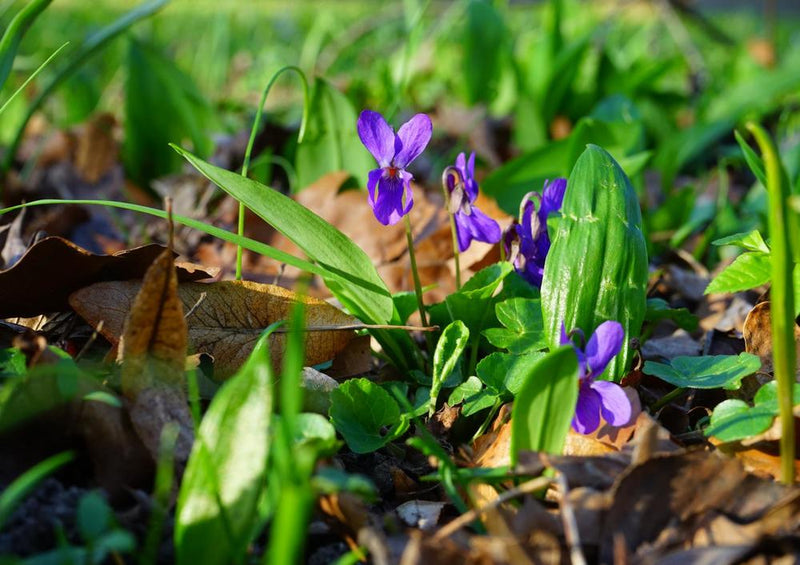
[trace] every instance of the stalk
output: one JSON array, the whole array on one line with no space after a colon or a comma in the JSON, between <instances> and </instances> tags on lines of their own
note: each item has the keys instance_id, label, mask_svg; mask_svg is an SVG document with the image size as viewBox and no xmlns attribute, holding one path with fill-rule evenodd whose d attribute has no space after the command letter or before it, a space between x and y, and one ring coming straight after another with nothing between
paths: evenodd
<instances>
[{"instance_id":1,"label":"stalk","mask_svg":"<svg viewBox=\"0 0 800 565\"><path fill-rule=\"evenodd\" d=\"M774 372L778 387L779 414L781 430L780 448L781 462L781 482L791 485L794 481L795 435L793 408L793 388L797 363L794 333L794 302L792 272L793 268L789 230L788 211L789 187L773 140L761 125L749 121L746 126L753 135L761 150L765 166L769 204L768 227L771 240L771 328L772 332Z\"/></svg>"},{"instance_id":2,"label":"stalk","mask_svg":"<svg viewBox=\"0 0 800 565\"><path fill-rule=\"evenodd\" d=\"M274 83L281 74L286 71L295 71L302 81L304 98L303 112L298 135L298 144L303 141L309 110L309 91L308 82L305 75L299 67L290 65L283 67L276 72L269 81L262 94L251 131L243 162L241 175L247 178L254 143L257 133L260 128L264 105L267 97ZM245 210L245 205L239 202L237 235L244 236ZM242 269L243 249L241 245L237 245L236 264L236 280L242 280Z\"/></svg>"},{"instance_id":3,"label":"stalk","mask_svg":"<svg viewBox=\"0 0 800 565\"><path fill-rule=\"evenodd\" d=\"M456 291L461 290L460 255L455 220L455 212L452 207L450 191L448 187L448 180L451 179L456 190L459 186L463 191L463 179L459 170L455 167L450 166L444 169L442 180L442 184L446 207L448 215L451 232L455 264Z\"/></svg>"}]
</instances>

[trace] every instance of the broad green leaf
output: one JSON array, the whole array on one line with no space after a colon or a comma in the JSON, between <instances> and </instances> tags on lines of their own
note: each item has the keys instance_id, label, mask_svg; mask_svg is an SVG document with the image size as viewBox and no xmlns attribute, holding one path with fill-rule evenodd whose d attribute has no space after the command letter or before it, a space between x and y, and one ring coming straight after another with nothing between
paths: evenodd
<instances>
[{"instance_id":1,"label":"broad green leaf","mask_svg":"<svg viewBox=\"0 0 800 565\"><path fill-rule=\"evenodd\" d=\"M750 146L739 132L738 130L734 130L735 138L743 153L746 163L761 184L765 187L767 186L763 160L761 158Z\"/></svg>"},{"instance_id":2,"label":"broad green leaf","mask_svg":"<svg viewBox=\"0 0 800 565\"><path fill-rule=\"evenodd\" d=\"M697 329L699 322L697 316L690 313L688 309L684 308L680 308L674 309L669 307L668 303L664 300L659 298L649 298L647 301L647 309L645 315L645 321L654 322L664 319L668 319L672 320L680 327L685 330L690 332Z\"/></svg>"},{"instance_id":3,"label":"broad green leaf","mask_svg":"<svg viewBox=\"0 0 800 565\"><path fill-rule=\"evenodd\" d=\"M356 453L367 453L378 449L404 433L408 426L407 420L403 419L398 405L388 392L368 379L360 378L347 380L331 393L330 418L337 431L342 434L349 448Z\"/></svg>"},{"instance_id":4,"label":"broad green leaf","mask_svg":"<svg viewBox=\"0 0 800 565\"><path fill-rule=\"evenodd\" d=\"M125 109L126 113L123 157L127 174L141 186L147 188L151 180L180 170L183 162L182 157L167 149L170 141L187 138L191 140L195 153L205 156L211 152L212 146L210 135L215 129L215 117L210 105L200 93L190 77L179 69L174 62L152 46L131 38L129 42L125 91ZM166 116L170 118L153 120L151 116Z\"/></svg>"},{"instance_id":5,"label":"broad green leaf","mask_svg":"<svg viewBox=\"0 0 800 565\"><path fill-rule=\"evenodd\" d=\"M368 171L377 167L369 153L360 142L356 129L357 114L348 98L323 79L316 78L313 85L310 100L309 117L303 140L297 147L295 166L297 173L299 191L329 172L345 170L365 184Z\"/></svg>"},{"instance_id":6,"label":"broad green leaf","mask_svg":"<svg viewBox=\"0 0 800 565\"><path fill-rule=\"evenodd\" d=\"M747 290L764 284L770 280L771 274L770 260L769 255L761 252L746 252L739 256L726 268L714 278L705 290L705 294L709 294Z\"/></svg>"},{"instance_id":7,"label":"broad green leaf","mask_svg":"<svg viewBox=\"0 0 800 565\"><path fill-rule=\"evenodd\" d=\"M201 173L250 209L297 245L313 260L351 282L342 284L341 279L326 279L327 286L353 314L368 323L380 324L389 322L394 311L392 297L366 253L341 232L314 213L286 196L259 183L208 163L180 148L172 146L182 155Z\"/></svg>"},{"instance_id":8,"label":"broad green leaf","mask_svg":"<svg viewBox=\"0 0 800 565\"><path fill-rule=\"evenodd\" d=\"M543 349L547 346L544 332L541 309L541 303L539 299L513 298L496 304L495 311L498 321L506 328L490 328L482 332L490 343L496 347L506 349L511 353L520 354Z\"/></svg>"},{"instance_id":9,"label":"broad green leaf","mask_svg":"<svg viewBox=\"0 0 800 565\"><path fill-rule=\"evenodd\" d=\"M450 295L444 300L451 320L461 320L473 336L478 336L491 315L493 315L494 293L502 282L513 270L512 264L506 262L494 264L481 270L465 283L460 290Z\"/></svg>"},{"instance_id":10,"label":"broad green leaf","mask_svg":"<svg viewBox=\"0 0 800 565\"><path fill-rule=\"evenodd\" d=\"M611 155L601 147L590 145L585 148L569 176L557 230L545 264L541 292L542 315L548 343L553 348L559 347L562 326L569 332L579 327L588 337L603 321L614 320L621 324L625 334L620 352L609 363L603 377L618 381L625 375L633 359L632 338L639 338L646 309L646 296L648 276L648 262L645 239L642 231L640 205L629 179Z\"/></svg>"},{"instance_id":11,"label":"broad green leaf","mask_svg":"<svg viewBox=\"0 0 800 565\"><path fill-rule=\"evenodd\" d=\"M724 442L734 441L757 435L767 430L775 419L775 412L767 407L751 407L744 401L737 399L728 399L717 405L711 416L710 424L704 431L707 437L713 436Z\"/></svg>"},{"instance_id":12,"label":"broad green leaf","mask_svg":"<svg viewBox=\"0 0 800 565\"><path fill-rule=\"evenodd\" d=\"M463 383L454 389L448 399L448 404L452 406L463 402L461 414L466 417L470 416L485 409L492 407L498 400L497 395L484 387L480 380L476 376L471 376Z\"/></svg>"},{"instance_id":13,"label":"broad green leaf","mask_svg":"<svg viewBox=\"0 0 800 565\"><path fill-rule=\"evenodd\" d=\"M770 250L763 238L758 230L751 230L753 231L739 233L713 241L712 244L716 246L730 245L740 247L753 252L758 252L766 254L770 254Z\"/></svg>"},{"instance_id":14,"label":"broad green leaf","mask_svg":"<svg viewBox=\"0 0 800 565\"><path fill-rule=\"evenodd\" d=\"M532 450L556 454L561 453L574 413L577 400L579 375L577 357L572 346L566 345L553 350L531 367L520 391L515 400L512 411L511 462L516 465L520 451Z\"/></svg>"},{"instance_id":15,"label":"broad green leaf","mask_svg":"<svg viewBox=\"0 0 800 565\"><path fill-rule=\"evenodd\" d=\"M535 364L547 355L542 352L529 353L522 355L516 355L499 352L493 352L482 359L477 365L476 370L477 376L490 390L499 395L517 395L521 389L527 377Z\"/></svg>"},{"instance_id":16,"label":"broad green leaf","mask_svg":"<svg viewBox=\"0 0 800 565\"><path fill-rule=\"evenodd\" d=\"M0 88L2 88L12 69L19 45L24 35L40 14L48 7L52 0L33 0L25 5L14 17L8 25L0 39Z\"/></svg>"},{"instance_id":17,"label":"broad green leaf","mask_svg":"<svg viewBox=\"0 0 800 565\"><path fill-rule=\"evenodd\" d=\"M272 372L269 357L269 331L259 339L249 358L236 375L226 382L215 395L200 425L182 482L177 502L174 537L177 563L185 565L199 563L208 565L225 564L239 560L247 550L257 516L257 506L265 485L271 433L272 399Z\"/></svg>"},{"instance_id":18,"label":"broad green leaf","mask_svg":"<svg viewBox=\"0 0 800 565\"><path fill-rule=\"evenodd\" d=\"M297 417L294 440L294 444L297 449L301 449L310 448L316 455L315 459L321 456L329 456L334 454L338 450L340 443L336 438L336 433L335 429L328 419L320 414L312 413L300 413Z\"/></svg>"},{"instance_id":19,"label":"broad green leaf","mask_svg":"<svg viewBox=\"0 0 800 565\"><path fill-rule=\"evenodd\" d=\"M85 542L90 543L96 540L110 528L112 524L112 512L106 501L98 491L90 491L80 498L76 513L76 520L78 528L82 538Z\"/></svg>"},{"instance_id":20,"label":"broad green leaf","mask_svg":"<svg viewBox=\"0 0 800 565\"><path fill-rule=\"evenodd\" d=\"M764 432L769 428L778 412L778 395L777 382L773 380L762 386L757 392L754 398L754 406L750 407L747 403L738 399L731 399L721 402L713 411L709 425L704 431L705 435L709 437L713 436L724 442L735 441L754 436ZM793 390L793 405L800 405L800 384L795 383Z\"/></svg>"},{"instance_id":21,"label":"broad green leaf","mask_svg":"<svg viewBox=\"0 0 800 565\"><path fill-rule=\"evenodd\" d=\"M739 389L743 378L757 372L761 366L760 358L755 355L743 352L737 356L729 355L691 357L687 356L674 357L669 365L650 361L646 362L643 369L644 374L653 375L677 387L686 388L706 389L723 388L730 390Z\"/></svg>"},{"instance_id":22,"label":"broad green leaf","mask_svg":"<svg viewBox=\"0 0 800 565\"><path fill-rule=\"evenodd\" d=\"M470 333L465 324L457 319L445 328L438 340L433 359L433 374L429 405L429 416L434 413L438 395L444 383L453 371L460 360L468 341Z\"/></svg>"}]
</instances>

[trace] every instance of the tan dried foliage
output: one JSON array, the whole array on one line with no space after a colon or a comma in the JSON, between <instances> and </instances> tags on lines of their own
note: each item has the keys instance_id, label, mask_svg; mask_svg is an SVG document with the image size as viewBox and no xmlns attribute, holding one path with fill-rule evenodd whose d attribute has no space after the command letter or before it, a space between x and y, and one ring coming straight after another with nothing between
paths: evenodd
<instances>
[{"instance_id":1,"label":"tan dried foliage","mask_svg":"<svg viewBox=\"0 0 800 565\"><path fill-rule=\"evenodd\" d=\"M133 400L145 389L161 385L182 390L184 383L184 370L188 343L187 328L182 305L177 293L177 277L171 250L165 250L149 268L127 314L119 344L119 358L122 363L122 391L128 399Z\"/></svg>"},{"instance_id":2,"label":"tan dried foliage","mask_svg":"<svg viewBox=\"0 0 800 565\"><path fill-rule=\"evenodd\" d=\"M287 320L300 295L281 287L246 281L223 281L211 283L187 283L178 285L177 293L185 311L190 312L187 316L189 347L194 353L206 353L214 358L214 379L223 379L233 374L246 360L262 331L275 321ZM141 285L135 281L97 283L74 293L70 298L71 306L95 328L101 320L105 322L100 332L114 344L118 343L122 332L122 323ZM357 323L354 318L321 300L306 297L306 327L326 329L306 332L306 365L314 365L332 358L356 336L352 330L332 330L332 328ZM280 367L287 338L286 332L273 334L270 347L273 364Z\"/></svg>"},{"instance_id":3,"label":"tan dried foliage","mask_svg":"<svg viewBox=\"0 0 800 565\"><path fill-rule=\"evenodd\" d=\"M21 317L30 317L69 309L68 297L72 292L97 282L141 278L156 258L165 249L162 245L151 244L109 255L94 254L65 239L58 237L49 237L39 241L28 249L22 257L10 268L0 272L0 318ZM184 265L177 270L180 281L199 280L211 276L207 271Z\"/></svg>"},{"instance_id":4,"label":"tan dried foliage","mask_svg":"<svg viewBox=\"0 0 800 565\"><path fill-rule=\"evenodd\" d=\"M119 346L119 358L122 364L121 376L123 393L128 401L129 414L135 430L152 456L157 459L163 428L169 424L178 424L179 432L175 452L176 460L181 464L188 460L193 440L193 427L186 394L184 369L187 355L188 333L182 303L178 296L177 274L171 249L165 249L148 270L137 293L132 297L132 304L125 318Z\"/></svg>"},{"instance_id":5,"label":"tan dried foliage","mask_svg":"<svg viewBox=\"0 0 800 565\"><path fill-rule=\"evenodd\" d=\"M762 363L762 370L770 373L773 369L773 353L770 308L770 302L766 301L758 304L751 310L744 322L743 333L746 351L759 356ZM794 328L798 360L800 358L800 325L796 324ZM800 380L800 362L797 368L797 376Z\"/></svg>"}]
</instances>

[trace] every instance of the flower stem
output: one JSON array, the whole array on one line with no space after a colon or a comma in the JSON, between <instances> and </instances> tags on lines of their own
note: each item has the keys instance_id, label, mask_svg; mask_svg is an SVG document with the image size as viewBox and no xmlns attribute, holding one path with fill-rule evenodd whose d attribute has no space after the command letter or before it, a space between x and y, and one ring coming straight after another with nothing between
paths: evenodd
<instances>
[{"instance_id":1,"label":"flower stem","mask_svg":"<svg viewBox=\"0 0 800 565\"><path fill-rule=\"evenodd\" d=\"M442 177L442 186L450 225L455 265L456 291L460 290L461 286L460 259L460 255L454 213L452 207L450 190L448 186L448 181L452 179L454 186L461 186L463 190L463 179L459 170L455 167L450 166L444 169Z\"/></svg>"},{"instance_id":2,"label":"flower stem","mask_svg":"<svg viewBox=\"0 0 800 565\"><path fill-rule=\"evenodd\" d=\"M254 120L244 157L241 175L246 178L248 174L252 151L257 133L260 128L264 103L274 83L281 74L287 71L295 71L302 80L304 99L302 118L298 133L298 144L303 142L310 104L308 80L302 70L298 66L289 65L281 68L274 74L263 91ZM243 248L237 244L235 280L242 280L242 264ZM239 207L237 232L239 236L244 236L245 212L245 205L240 202Z\"/></svg>"},{"instance_id":3,"label":"flower stem","mask_svg":"<svg viewBox=\"0 0 800 565\"><path fill-rule=\"evenodd\" d=\"M655 412L659 410L673 401L677 399L689 391L687 388L680 387L673 390L666 394L653 404L650 408L651 412Z\"/></svg>"},{"instance_id":4,"label":"flower stem","mask_svg":"<svg viewBox=\"0 0 800 565\"><path fill-rule=\"evenodd\" d=\"M793 484L795 476L795 428L793 412L793 389L797 364L794 334L794 303L792 273L793 266L787 207L789 195L788 183L773 140L761 125L751 122L745 126L753 135L761 150L765 166L769 207L768 225L771 242L771 324L773 343L773 356L774 372L778 387L779 414L781 430L780 444L781 466L781 480L786 484Z\"/></svg>"},{"instance_id":5,"label":"flower stem","mask_svg":"<svg viewBox=\"0 0 800 565\"><path fill-rule=\"evenodd\" d=\"M414 245L410 220L407 213L404 217L411 270L412 272L419 313L422 326L426 327L429 325L428 322L423 299L422 291L422 287L419 276L414 249ZM429 359L432 358L435 346L431 332L425 332L425 337L428 349Z\"/></svg>"},{"instance_id":6,"label":"flower stem","mask_svg":"<svg viewBox=\"0 0 800 565\"><path fill-rule=\"evenodd\" d=\"M404 215L404 221L411 269L413 278L418 307L420 315L421 325L427 327L428 323L422 293L422 286L420 281L414 249L414 244L410 220L408 215Z\"/></svg>"}]
</instances>

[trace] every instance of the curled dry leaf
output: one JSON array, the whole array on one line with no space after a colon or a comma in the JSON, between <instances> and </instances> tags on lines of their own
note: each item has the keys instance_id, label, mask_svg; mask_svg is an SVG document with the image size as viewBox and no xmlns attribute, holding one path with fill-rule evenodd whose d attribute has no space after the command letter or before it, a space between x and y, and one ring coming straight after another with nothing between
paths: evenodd
<instances>
[{"instance_id":1,"label":"curled dry leaf","mask_svg":"<svg viewBox=\"0 0 800 565\"><path fill-rule=\"evenodd\" d=\"M188 458L193 440L192 420L188 409L184 370L187 351L187 327L178 293L177 275L171 249L165 249L149 268L138 291L132 299L132 305L125 320L119 350L122 367L121 373L123 393L127 399L130 418L140 438L152 456L157 458L163 428L170 423L178 424L179 430L175 453L176 461L184 463Z\"/></svg>"},{"instance_id":2,"label":"curled dry leaf","mask_svg":"<svg viewBox=\"0 0 800 565\"><path fill-rule=\"evenodd\" d=\"M233 374L245 361L263 330L276 321L288 319L292 308L299 298L297 294L281 287L246 281L223 281L211 283L186 283L178 285L177 294L187 314L189 349L196 353L206 353L214 358L214 379L223 379ZM135 281L120 281L95 284L75 292L70 298L70 304L88 322L95 327L103 320L102 334L113 344L117 344L122 334L123 322L141 285ZM309 330L306 335L306 365L314 365L331 359L355 337L353 330L335 330L336 327L352 324L357 320L323 301L306 296L306 328L325 328L317 331ZM280 367L286 342L287 333L275 332L271 338L270 351L273 364Z\"/></svg>"},{"instance_id":3,"label":"curled dry leaf","mask_svg":"<svg viewBox=\"0 0 800 565\"><path fill-rule=\"evenodd\" d=\"M96 282L135 279L141 278L156 258L165 249L162 245L152 244L109 255L96 255L60 237L48 237L38 242L28 249L18 262L8 269L0 272L0 318L21 317L31 317L41 314L69 310L68 297L72 292ZM198 280L211 277L211 273L198 269L182 267L178 271L178 278L182 281Z\"/></svg>"},{"instance_id":4,"label":"curled dry leaf","mask_svg":"<svg viewBox=\"0 0 800 565\"><path fill-rule=\"evenodd\" d=\"M758 304L751 310L744 322L743 333L746 351L760 357L763 371L772 372L773 368L770 305L769 300ZM795 324L795 336L798 358L800 358L800 325ZM800 363L797 369L797 376L800 380Z\"/></svg>"}]
</instances>

